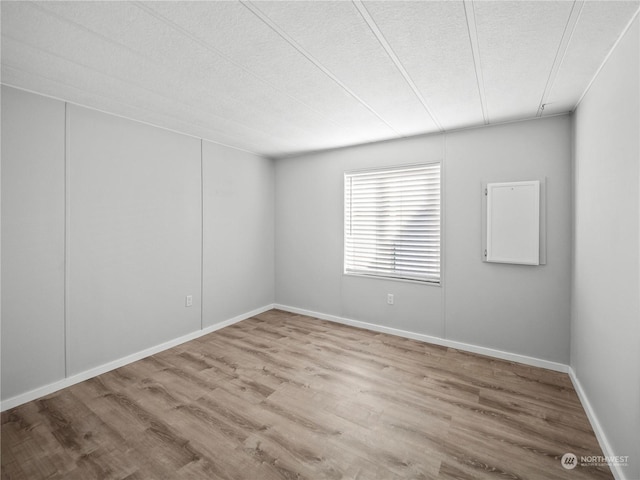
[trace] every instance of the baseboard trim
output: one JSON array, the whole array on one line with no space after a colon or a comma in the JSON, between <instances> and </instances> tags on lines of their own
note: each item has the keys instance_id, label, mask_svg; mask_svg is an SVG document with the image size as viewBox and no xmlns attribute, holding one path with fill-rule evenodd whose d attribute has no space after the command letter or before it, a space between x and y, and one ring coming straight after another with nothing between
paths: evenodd
<instances>
[{"instance_id":1,"label":"baseboard trim","mask_svg":"<svg viewBox=\"0 0 640 480\"><path fill-rule=\"evenodd\" d=\"M15 407L94 377L179 345L208 334L274 308L273 303L245 313L232 318L157 345L107 363L70 376L63 379L7 399L0 402L0 411L4 411Z\"/></svg>"},{"instance_id":2,"label":"baseboard trim","mask_svg":"<svg viewBox=\"0 0 640 480\"><path fill-rule=\"evenodd\" d=\"M564 373L568 373L570 369L568 365L518 354L441 338L433 336L402 330L361 321L313 311L281 304L275 304L274 308L293 313L312 317L378 332L385 333L447 347L514 362L547 369Z\"/></svg>"},{"instance_id":3,"label":"baseboard trim","mask_svg":"<svg viewBox=\"0 0 640 480\"><path fill-rule=\"evenodd\" d=\"M596 414L581 383L576 375L574 369L570 368L568 373L575 390L586 413L596 437L605 457L612 457L616 455L603 430ZM620 465L613 464L609 466L616 480L628 480L628 479Z\"/></svg>"}]
</instances>

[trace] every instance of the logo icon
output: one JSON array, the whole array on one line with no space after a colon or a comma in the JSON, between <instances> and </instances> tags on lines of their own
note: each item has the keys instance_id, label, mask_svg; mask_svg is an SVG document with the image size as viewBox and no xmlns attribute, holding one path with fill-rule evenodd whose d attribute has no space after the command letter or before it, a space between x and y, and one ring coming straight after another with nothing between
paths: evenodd
<instances>
[{"instance_id":1,"label":"logo icon","mask_svg":"<svg viewBox=\"0 0 640 480\"><path fill-rule=\"evenodd\" d=\"M577 465L577 458L575 454L571 453L566 453L562 456L561 461L562 467L566 469L574 469Z\"/></svg>"}]
</instances>

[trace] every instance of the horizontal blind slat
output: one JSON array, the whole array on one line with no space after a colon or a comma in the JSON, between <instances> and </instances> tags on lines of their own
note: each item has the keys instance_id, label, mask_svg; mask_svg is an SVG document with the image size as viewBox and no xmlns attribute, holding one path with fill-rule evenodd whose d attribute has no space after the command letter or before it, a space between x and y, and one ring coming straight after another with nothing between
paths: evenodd
<instances>
[{"instance_id":1,"label":"horizontal blind slat","mask_svg":"<svg viewBox=\"0 0 640 480\"><path fill-rule=\"evenodd\" d=\"M345 174L345 272L351 273L434 282L439 282L440 272L440 164L428 164Z\"/></svg>"}]
</instances>

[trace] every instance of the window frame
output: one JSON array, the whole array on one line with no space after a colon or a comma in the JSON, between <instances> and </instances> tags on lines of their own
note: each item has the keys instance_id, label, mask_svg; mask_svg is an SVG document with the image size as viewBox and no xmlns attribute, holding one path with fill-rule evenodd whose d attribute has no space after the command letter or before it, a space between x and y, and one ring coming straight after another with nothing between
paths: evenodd
<instances>
[{"instance_id":1,"label":"window frame","mask_svg":"<svg viewBox=\"0 0 640 480\"><path fill-rule=\"evenodd\" d=\"M343 259L342 272L344 276L392 281L397 282L403 282L440 287L443 283L443 255L444 249L443 240L444 226L443 211L444 203L443 186L444 172L442 159L424 162L381 166L350 170L343 171L342 192L342 213L343 211L342 224L343 234L342 253ZM399 170L410 168L434 166L432 165L439 165L439 180L438 184L439 198L439 211L438 272L437 280L427 278L421 279L398 276L384 275L373 273L353 271L347 271L347 227L346 223L347 215L346 194L348 177L354 175Z\"/></svg>"}]
</instances>

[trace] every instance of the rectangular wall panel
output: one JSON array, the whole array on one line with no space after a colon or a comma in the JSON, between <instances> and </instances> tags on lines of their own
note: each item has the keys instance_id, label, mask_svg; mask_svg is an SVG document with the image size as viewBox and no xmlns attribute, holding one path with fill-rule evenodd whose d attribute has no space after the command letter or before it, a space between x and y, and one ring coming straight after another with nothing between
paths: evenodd
<instances>
[{"instance_id":1,"label":"rectangular wall panel","mask_svg":"<svg viewBox=\"0 0 640 480\"><path fill-rule=\"evenodd\" d=\"M70 106L68 153L69 183L69 244L68 283L69 374L74 374L156 345L199 329L201 324L201 211L200 140L87 109ZM186 295L193 295L193 306L185 307Z\"/></svg>"},{"instance_id":2,"label":"rectangular wall panel","mask_svg":"<svg viewBox=\"0 0 640 480\"><path fill-rule=\"evenodd\" d=\"M571 168L570 117L560 116L546 119L502 125L447 134L447 153L445 179L446 281L446 322L447 338L458 341L566 364L569 358L570 326L570 228L571 210L570 191ZM483 182L499 183L545 178L546 216L546 265L539 267L483 262L481 258L483 221L480 189Z\"/></svg>"},{"instance_id":3,"label":"rectangular wall panel","mask_svg":"<svg viewBox=\"0 0 640 480\"><path fill-rule=\"evenodd\" d=\"M2 400L9 398L64 378L65 373L64 336L64 244L65 172L64 151L65 103L2 86L2 359Z\"/></svg>"},{"instance_id":4,"label":"rectangular wall panel","mask_svg":"<svg viewBox=\"0 0 640 480\"><path fill-rule=\"evenodd\" d=\"M575 112L574 121L574 211L571 364L610 448L604 455L628 456L628 466L618 467L617 478L640 479L640 275L640 110L640 18L636 18L614 50Z\"/></svg>"},{"instance_id":5,"label":"rectangular wall panel","mask_svg":"<svg viewBox=\"0 0 640 480\"><path fill-rule=\"evenodd\" d=\"M203 324L207 327L272 303L274 299L274 191L273 164L271 160L208 142L203 142L203 226L204 230L203 285Z\"/></svg>"}]
</instances>

